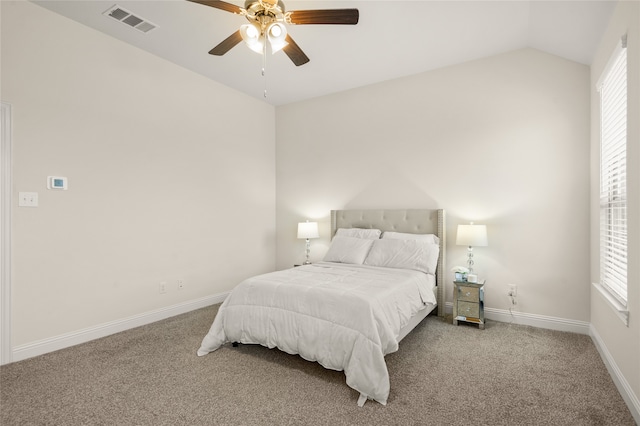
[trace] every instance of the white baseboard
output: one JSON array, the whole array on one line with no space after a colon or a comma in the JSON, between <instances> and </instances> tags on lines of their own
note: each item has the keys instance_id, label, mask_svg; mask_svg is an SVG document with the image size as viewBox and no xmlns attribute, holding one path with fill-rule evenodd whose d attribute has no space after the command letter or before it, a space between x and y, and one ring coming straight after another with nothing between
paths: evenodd
<instances>
[{"instance_id":1,"label":"white baseboard","mask_svg":"<svg viewBox=\"0 0 640 426\"><path fill-rule=\"evenodd\" d=\"M491 320L535 327L560 331L572 332L580 334L589 334L590 326L589 322L532 314L492 308L485 308L485 318ZM453 307L452 303L447 303L445 310L448 313L452 313Z\"/></svg>"},{"instance_id":2,"label":"white baseboard","mask_svg":"<svg viewBox=\"0 0 640 426\"><path fill-rule=\"evenodd\" d=\"M11 362L15 362L40 355L73 346L123 331L155 322L201 308L223 302L229 293L222 293L193 300L122 319L117 320L65 334L18 346L13 349Z\"/></svg>"},{"instance_id":3,"label":"white baseboard","mask_svg":"<svg viewBox=\"0 0 640 426\"><path fill-rule=\"evenodd\" d=\"M589 335L590 322L581 321L519 312L490 308L485 308L485 318L497 321L530 326L547 329L570 332Z\"/></svg>"},{"instance_id":4,"label":"white baseboard","mask_svg":"<svg viewBox=\"0 0 640 426\"><path fill-rule=\"evenodd\" d=\"M610 375L631 413L637 425L640 424L640 401L618 367L614 359L608 350L605 344L593 326L590 326L590 335L602 359L605 364Z\"/></svg>"}]
</instances>

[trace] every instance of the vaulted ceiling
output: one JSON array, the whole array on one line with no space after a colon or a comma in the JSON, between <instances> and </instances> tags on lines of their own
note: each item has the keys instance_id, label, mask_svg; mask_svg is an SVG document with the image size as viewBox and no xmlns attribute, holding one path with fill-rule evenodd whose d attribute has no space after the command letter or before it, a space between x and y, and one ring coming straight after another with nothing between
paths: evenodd
<instances>
[{"instance_id":1,"label":"vaulted ceiling","mask_svg":"<svg viewBox=\"0 0 640 426\"><path fill-rule=\"evenodd\" d=\"M310 59L308 63L297 68L282 51L266 57L266 76L260 75L263 64L262 56L253 52L241 43L222 56L209 55L208 51L247 22L245 18L222 10L182 0L104 1L100 0L66 1L47 0L34 3L233 88L274 105L281 105L447 66L526 47L531 47L584 64L590 64L596 47L615 5L615 1L417 1L346 1L285 1L286 10L358 8L361 16L357 25L289 25L289 33ZM158 27L144 33L105 15L115 4ZM244 7L244 2L229 0L233 4Z\"/></svg>"}]
</instances>

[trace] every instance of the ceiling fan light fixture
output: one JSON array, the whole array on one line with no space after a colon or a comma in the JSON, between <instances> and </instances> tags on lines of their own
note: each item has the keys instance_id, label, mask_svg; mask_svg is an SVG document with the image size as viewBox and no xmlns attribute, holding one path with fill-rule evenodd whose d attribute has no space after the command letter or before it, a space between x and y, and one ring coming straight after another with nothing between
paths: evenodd
<instances>
[{"instance_id":1,"label":"ceiling fan light fixture","mask_svg":"<svg viewBox=\"0 0 640 426\"><path fill-rule=\"evenodd\" d=\"M249 48L257 53L263 54L264 44L264 38L261 33L261 29L257 23L251 23L240 26L240 32L241 36L244 41Z\"/></svg>"},{"instance_id":2,"label":"ceiling fan light fixture","mask_svg":"<svg viewBox=\"0 0 640 426\"><path fill-rule=\"evenodd\" d=\"M283 49L288 43L286 40L287 35L287 31L285 25L281 23L277 22L270 25L267 30L267 37L271 46L272 54L277 52Z\"/></svg>"},{"instance_id":3,"label":"ceiling fan light fixture","mask_svg":"<svg viewBox=\"0 0 640 426\"><path fill-rule=\"evenodd\" d=\"M250 24L245 24L240 27L241 34L242 38L245 42L253 42L258 40L261 34L261 30L259 26L255 23L248 23Z\"/></svg>"},{"instance_id":4,"label":"ceiling fan light fixture","mask_svg":"<svg viewBox=\"0 0 640 426\"><path fill-rule=\"evenodd\" d=\"M257 41L247 42L246 43L247 46L253 51L259 54L263 54L264 52L264 38L260 37Z\"/></svg>"},{"instance_id":5,"label":"ceiling fan light fixture","mask_svg":"<svg viewBox=\"0 0 640 426\"><path fill-rule=\"evenodd\" d=\"M303 10L285 11L285 6L282 0L245 0L243 8L223 0L187 0L190 1L245 17L249 22L210 50L209 55L222 56L242 41L253 51L265 55L268 46L274 54L282 49L296 67L309 63L309 58L287 32L285 24L300 25L313 25L317 24L330 25L356 25L359 20L359 12L357 8L337 9ZM264 71L265 58L263 58L263 73Z\"/></svg>"},{"instance_id":6,"label":"ceiling fan light fixture","mask_svg":"<svg viewBox=\"0 0 640 426\"><path fill-rule=\"evenodd\" d=\"M268 31L270 39L273 38L279 38L283 36L284 33L286 36L286 29L284 25L279 23L274 23L269 26L269 30Z\"/></svg>"}]
</instances>

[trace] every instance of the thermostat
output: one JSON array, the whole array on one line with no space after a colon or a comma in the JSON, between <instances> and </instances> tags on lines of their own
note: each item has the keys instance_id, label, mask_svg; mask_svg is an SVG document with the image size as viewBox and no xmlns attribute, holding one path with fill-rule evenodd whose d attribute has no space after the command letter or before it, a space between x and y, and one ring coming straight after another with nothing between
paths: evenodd
<instances>
[{"instance_id":1,"label":"thermostat","mask_svg":"<svg viewBox=\"0 0 640 426\"><path fill-rule=\"evenodd\" d=\"M68 179L66 177L50 176L49 176L47 180L47 188L50 189L67 190Z\"/></svg>"}]
</instances>

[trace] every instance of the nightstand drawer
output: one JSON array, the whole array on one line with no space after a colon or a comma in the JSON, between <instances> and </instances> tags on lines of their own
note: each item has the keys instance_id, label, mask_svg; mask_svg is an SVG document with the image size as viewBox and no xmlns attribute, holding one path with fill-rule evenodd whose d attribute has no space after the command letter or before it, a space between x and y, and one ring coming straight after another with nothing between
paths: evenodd
<instances>
[{"instance_id":1,"label":"nightstand drawer","mask_svg":"<svg viewBox=\"0 0 640 426\"><path fill-rule=\"evenodd\" d=\"M479 300L479 288L476 287L458 286L457 297L457 301L478 302Z\"/></svg>"},{"instance_id":2,"label":"nightstand drawer","mask_svg":"<svg viewBox=\"0 0 640 426\"><path fill-rule=\"evenodd\" d=\"M461 301L457 301L457 315L462 316L476 318L480 317L479 313L480 311L478 303L473 303Z\"/></svg>"}]
</instances>

